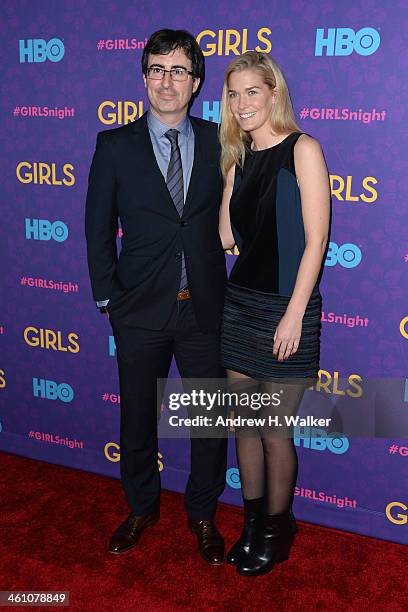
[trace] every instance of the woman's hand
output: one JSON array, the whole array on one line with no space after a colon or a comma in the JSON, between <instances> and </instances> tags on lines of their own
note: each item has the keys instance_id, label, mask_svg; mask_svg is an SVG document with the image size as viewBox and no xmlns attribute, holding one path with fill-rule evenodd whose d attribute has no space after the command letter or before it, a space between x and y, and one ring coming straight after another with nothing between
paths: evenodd
<instances>
[{"instance_id":1,"label":"woman's hand","mask_svg":"<svg viewBox=\"0 0 408 612\"><path fill-rule=\"evenodd\" d=\"M273 354L280 361L287 359L292 354L296 353L297 349L298 349L302 330L302 319L286 313L282 318L277 327L274 335Z\"/></svg>"}]
</instances>

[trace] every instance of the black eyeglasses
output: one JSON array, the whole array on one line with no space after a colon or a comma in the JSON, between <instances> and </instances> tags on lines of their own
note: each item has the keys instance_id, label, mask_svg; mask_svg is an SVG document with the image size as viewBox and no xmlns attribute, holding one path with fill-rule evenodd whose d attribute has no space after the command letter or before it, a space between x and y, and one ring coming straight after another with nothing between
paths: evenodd
<instances>
[{"instance_id":1,"label":"black eyeglasses","mask_svg":"<svg viewBox=\"0 0 408 612\"><path fill-rule=\"evenodd\" d=\"M173 81L186 81L189 75L193 75L193 73L185 68L181 67L177 67L167 70L162 67L158 66L152 66L147 69L147 74L150 79L155 80L162 80L166 72L170 72L170 76Z\"/></svg>"}]
</instances>

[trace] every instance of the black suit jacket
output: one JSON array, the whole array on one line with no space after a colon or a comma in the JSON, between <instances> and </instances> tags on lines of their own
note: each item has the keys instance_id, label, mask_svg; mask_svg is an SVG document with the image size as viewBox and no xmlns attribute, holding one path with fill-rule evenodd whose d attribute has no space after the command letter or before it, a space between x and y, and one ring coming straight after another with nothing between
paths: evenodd
<instances>
[{"instance_id":1,"label":"black suit jacket","mask_svg":"<svg viewBox=\"0 0 408 612\"><path fill-rule=\"evenodd\" d=\"M182 218L178 215L155 157L145 114L137 121L118 128L99 132L89 174L85 221L88 263L93 295L95 301L110 300L108 307L110 315L131 317L131 324L151 329L161 329L168 320L179 290L181 249L184 250L189 287L198 324L202 330L219 329L222 312L226 274L225 257L218 231L219 208L222 195L222 180L219 167L220 148L216 124L190 116L195 138L194 161ZM119 217L123 231L122 248L118 259L116 245Z\"/></svg>"}]
</instances>

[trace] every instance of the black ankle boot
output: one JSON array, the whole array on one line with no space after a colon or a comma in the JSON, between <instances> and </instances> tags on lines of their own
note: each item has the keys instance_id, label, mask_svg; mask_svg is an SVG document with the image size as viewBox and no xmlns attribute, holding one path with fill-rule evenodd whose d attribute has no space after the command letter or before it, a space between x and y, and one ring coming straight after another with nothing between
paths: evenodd
<instances>
[{"instance_id":1,"label":"black ankle boot","mask_svg":"<svg viewBox=\"0 0 408 612\"><path fill-rule=\"evenodd\" d=\"M274 515L263 515L262 520L257 522L255 532L254 541L248 554L241 557L237 564L237 572L242 575L259 575L267 573L272 570L274 565L282 562L288 559L290 550L294 537L293 529L290 518L290 512L288 511L283 513Z\"/></svg>"},{"instance_id":2,"label":"black ankle boot","mask_svg":"<svg viewBox=\"0 0 408 612\"><path fill-rule=\"evenodd\" d=\"M291 528L294 535L295 534L299 531L298 530L295 517L292 509L292 507L289 512L289 519L291 524Z\"/></svg>"},{"instance_id":3,"label":"black ankle boot","mask_svg":"<svg viewBox=\"0 0 408 612\"><path fill-rule=\"evenodd\" d=\"M232 547L229 551L226 557L227 563L235 565L240 561L242 557L250 553L253 543L256 527L256 523L260 520L262 511L262 505L265 498L256 498L258 499L248 500L244 499L244 523L241 535L237 542Z\"/></svg>"}]
</instances>

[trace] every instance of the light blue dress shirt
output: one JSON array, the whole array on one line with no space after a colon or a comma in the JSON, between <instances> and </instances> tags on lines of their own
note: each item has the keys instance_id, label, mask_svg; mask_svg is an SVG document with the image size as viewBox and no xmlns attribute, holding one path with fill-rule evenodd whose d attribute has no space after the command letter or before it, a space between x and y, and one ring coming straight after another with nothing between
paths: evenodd
<instances>
[{"instance_id":1,"label":"light blue dress shirt","mask_svg":"<svg viewBox=\"0 0 408 612\"><path fill-rule=\"evenodd\" d=\"M166 182L167 172L171 154L171 145L169 140L164 134L171 128L160 120L149 110L147 114L147 122L154 152L157 163ZM194 133L188 116L186 116L174 127L180 132L178 140L181 156L183 172L184 192L184 202L185 202L192 170L194 158Z\"/></svg>"}]
</instances>

